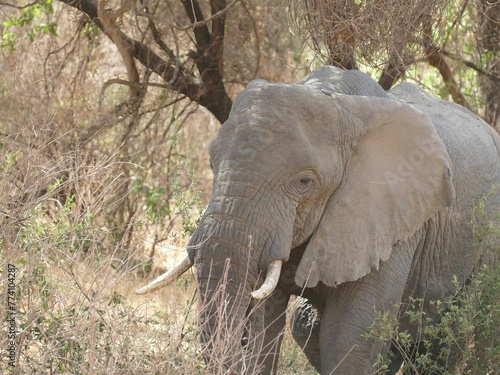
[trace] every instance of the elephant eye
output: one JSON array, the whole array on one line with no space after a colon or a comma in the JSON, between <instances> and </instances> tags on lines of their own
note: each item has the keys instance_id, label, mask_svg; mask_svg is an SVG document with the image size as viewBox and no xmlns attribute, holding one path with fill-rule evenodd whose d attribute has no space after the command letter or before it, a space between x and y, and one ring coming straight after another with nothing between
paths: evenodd
<instances>
[{"instance_id":1,"label":"elephant eye","mask_svg":"<svg viewBox=\"0 0 500 375\"><path fill-rule=\"evenodd\" d=\"M301 195L310 193L317 190L315 189L318 187L319 179L318 174L314 171L310 170L306 170L296 175L290 187L295 194Z\"/></svg>"},{"instance_id":2,"label":"elephant eye","mask_svg":"<svg viewBox=\"0 0 500 375\"><path fill-rule=\"evenodd\" d=\"M300 182L300 184L304 185L308 185L312 180L310 178L304 177L305 178L301 178L299 182Z\"/></svg>"}]
</instances>

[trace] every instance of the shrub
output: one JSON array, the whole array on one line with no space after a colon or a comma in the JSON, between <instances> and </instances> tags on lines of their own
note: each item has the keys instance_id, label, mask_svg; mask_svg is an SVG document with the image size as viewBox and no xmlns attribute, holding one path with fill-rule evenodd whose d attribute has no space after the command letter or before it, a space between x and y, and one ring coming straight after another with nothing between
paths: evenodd
<instances>
[{"instance_id":1,"label":"shrub","mask_svg":"<svg viewBox=\"0 0 500 375\"><path fill-rule=\"evenodd\" d=\"M413 298L403 316L420 327L416 338L407 332L398 330L398 323L386 313L379 313L376 322L372 325L369 337L378 345L389 341L403 357L402 373L455 375L462 374L500 374L500 263L500 214L488 213L488 198L499 188L495 186L484 196L473 210L471 224L474 236L474 252L478 266L464 286L456 278L454 282L456 292L443 301L431 301L431 305L440 317L439 321L426 315L423 309L423 300ZM389 364L380 357L376 365L378 373L386 373Z\"/></svg>"}]
</instances>

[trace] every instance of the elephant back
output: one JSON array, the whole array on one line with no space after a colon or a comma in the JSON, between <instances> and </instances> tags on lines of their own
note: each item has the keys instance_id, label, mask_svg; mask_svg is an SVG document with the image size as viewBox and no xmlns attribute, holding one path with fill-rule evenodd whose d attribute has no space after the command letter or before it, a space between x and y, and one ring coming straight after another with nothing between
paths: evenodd
<instances>
[{"instance_id":1,"label":"elephant back","mask_svg":"<svg viewBox=\"0 0 500 375\"><path fill-rule=\"evenodd\" d=\"M356 96L365 96L388 97L386 91L374 80L369 76L357 70L351 70L345 71L339 68L331 66L323 66L313 72L301 81L300 84L312 87L328 95L333 94L340 94Z\"/></svg>"}]
</instances>

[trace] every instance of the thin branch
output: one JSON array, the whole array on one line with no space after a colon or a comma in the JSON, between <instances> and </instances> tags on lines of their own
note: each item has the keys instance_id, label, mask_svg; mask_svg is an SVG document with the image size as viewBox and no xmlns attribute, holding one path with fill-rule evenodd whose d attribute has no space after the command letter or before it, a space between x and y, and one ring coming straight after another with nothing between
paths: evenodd
<instances>
[{"instance_id":1,"label":"thin branch","mask_svg":"<svg viewBox=\"0 0 500 375\"><path fill-rule=\"evenodd\" d=\"M141 80L130 47L122 37L124 34L119 29L115 21L115 14L105 10L106 0L99 0L97 11L97 14L102 23L103 28L105 32L110 38L116 46L121 56L126 69L129 81L133 83L137 83ZM130 92L129 90L130 99L137 98L141 95L136 85L129 85ZM126 5L123 9L127 9ZM121 10L125 12L127 10Z\"/></svg>"},{"instance_id":2,"label":"thin branch","mask_svg":"<svg viewBox=\"0 0 500 375\"><path fill-rule=\"evenodd\" d=\"M453 74L449 66L445 60L444 55L436 49L427 54L427 58L430 65L436 67L440 73L446 86L448 91L452 97L455 102L467 108L471 108L468 103L464 96L460 91L458 86L453 76Z\"/></svg>"},{"instance_id":3,"label":"thin branch","mask_svg":"<svg viewBox=\"0 0 500 375\"><path fill-rule=\"evenodd\" d=\"M232 7L241 0L233 0L231 3L221 10L214 13L208 18L204 18L203 14L201 13L201 9L196 13L194 15L192 23L185 25L180 25L175 22L170 22L160 17L152 15L148 13L141 12L137 12L137 15L145 17L152 20L160 21L163 23L180 31L187 31L199 27L208 25L210 22L224 14ZM196 7L192 5L190 7L190 12L192 13ZM203 19L196 22L196 17L200 17ZM191 0L186 1L191 5Z\"/></svg>"},{"instance_id":4,"label":"thin branch","mask_svg":"<svg viewBox=\"0 0 500 375\"><path fill-rule=\"evenodd\" d=\"M110 18L114 21L119 18L123 16L125 13L129 12L132 8L132 3L135 1L133 0L127 0L124 5L120 6L122 7L116 10L110 11Z\"/></svg>"},{"instance_id":5,"label":"thin branch","mask_svg":"<svg viewBox=\"0 0 500 375\"><path fill-rule=\"evenodd\" d=\"M68 42L57 48L48 52L44 60L43 67L44 82L44 86L47 96L49 96L49 83L53 81L51 80L60 74L60 73L66 65L66 61L68 60L70 55L74 52L77 46L76 42L81 31L78 27L74 34L71 37ZM51 77L48 77L48 62L51 57L66 49L66 48L72 44L73 44L69 52L65 53L62 59L58 64L57 71L53 73Z\"/></svg>"},{"instance_id":6,"label":"thin branch","mask_svg":"<svg viewBox=\"0 0 500 375\"><path fill-rule=\"evenodd\" d=\"M426 57L430 65L438 69L439 72L443 79L445 86L455 102L467 108L470 108L467 101L464 96L460 91L459 87L455 80L451 69L440 50L434 43L432 36L432 20L428 14L423 23L423 45L425 49Z\"/></svg>"},{"instance_id":7,"label":"thin branch","mask_svg":"<svg viewBox=\"0 0 500 375\"><path fill-rule=\"evenodd\" d=\"M251 20L254 34L255 35L256 47L255 49L257 54L257 63L255 67L254 71L252 75L252 79L255 79L259 70L261 61L261 55L260 40L258 32L257 25L248 8L242 1L241 5L247 14L248 18ZM228 5L227 9L228 8L237 1L234 1L232 4Z\"/></svg>"},{"instance_id":8,"label":"thin branch","mask_svg":"<svg viewBox=\"0 0 500 375\"><path fill-rule=\"evenodd\" d=\"M148 109L142 110L139 115L143 115L159 111L161 109L167 108L179 102L180 102L187 98L184 96L180 96L168 102L162 104L158 106L152 107Z\"/></svg>"},{"instance_id":9,"label":"thin branch","mask_svg":"<svg viewBox=\"0 0 500 375\"><path fill-rule=\"evenodd\" d=\"M205 19L197 0L182 0L182 3L187 14L190 20L193 24L204 20ZM210 43L210 33L207 24L204 24L193 28L193 33L194 31L197 46L199 50L203 51Z\"/></svg>"},{"instance_id":10,"label":"thin branch","mask_svg":"<svg viewBox=\"0 0 500 375\"><path fill-rule=\"evenodd\" d=\"M152 33L153 38L154 40L157 44L167 55L171 60L176 62L176 65L178 69L182 71L182 67L179 63L178 59L174 53L163 41L161 34L153 20L153 17L148 17L148 25ZM149 12L146 5L144 4L145 9L149 14Z\"/></svg>"},{"instance_id":11,"label":"thin branch","mask_svg":"<svg viewBox=\"0 0 500 375\"><path fill-rule=\"evenodd\" d=\"M476 64L458 56L448 51L441 49L438 51L443 54L445 56L449 58L474 70L480 74L492 80L493 81L500 81L500 74L493 72L490 73L486 71L480 67Z\"/></svg>"},{"instance_id":12,"label":"thin branch","mask_svg":"<svg viewBox=\"0 0 500 375\"><path fill-rule=\"evenodd\" d=\"M456 30L456 26L463 20L465 12L466 12L468 5L469 0L465 0L459 12L458 11L458 16L456 16L451 26L452 27L448 27L448 31L446 36L443 38L444 42L443 47L442 45L443 50L446 46L447 41L450 40L450 36L453 31Z\"/></svg>"},{"instance_id":13,"label":"thin branch","mask_svg":"<svg viewBox=\"0 0 500 375\"><path fill-rule=\"evenodd\" d=\"M1 6L5 6L10 7L21 10L32 6L37 4L38 2L36 1L29 3L28 4L19 6L20 5L16 5L9 3L1 1L0 4Z\"/></svg>"},{"instance_id":14,"label":"thin branch","mask_svg":"<svg viewBox=\"0 0 500 375\"><path fill-rule=\"evenodd\" d=\"M126 80L120 79L110 79L104 83L101 89L99 103L100 107L105 94L106 89L113 84L117 84L124 85L135 88L156 87L167 89L171 89L173 86L166 84L162 84L151 82L144 83L138 82L131 82Z\"/></svg>"},{"instance_id":15,"label":"thin branch","mask_svg":"<svg viewBox=\"0 0 500 375\"><path fill-rule=\"evenodd\" d=\"M208 25L208 23L221 16L224 14L233 6L240 0L233 0L230 4L226 6L222 9L212 14L211 16L200 21L194 22L188 25L182 26L178 25L174 23L171 25L175 28L182 31L185 31L199 27Z\"/></svg>"},{"instance_id":16,"label":"thin branch","mask_svg":"<svg viewBox=\"0 0 500 375\"><path fill-rule=\"evenodd\" d=\"M102 20L98 17L98 11L92 0L59 0L85 13L112 41L120 39L125 45L131 56L171 85L171 88L206 108L222 123L227 119L232 102L224 87L222 76L222 49L223 29L218 35L217 43L214 42L207 26L196 27L193 31L196 40L197 50L194 59L201 77L201 80L191 74L187 74L178 61L166 61L146 45L128 36L119 29L113 30L118 34L114 38L104 25ZM201 9L195 0L182 0L189 17L196 21L203 17ZM220 20L219 24L223 25L224 20ZM174 65L179 63L179 68ZM224 18L223 14L218 17Z\"/></svg>"},{"instance_id":17,"label":"thin branch","mask_svg":"<svg viewBox=\"0 0 500 375\"><path fill-rule=\"evenodd\" d=\"M121 38L129 47L134 57L141 62L144 66L149 68L163 79L171 84L173 89L195 101L201 101L202 98L199 95L200 85L196 78L190 75L182 73L174 66L166 62L152 50L145 45L129 37L121 31L117 31ZM79 10L84 13L109 37L101 21L98 16L95 4L89 0L59 0L62 2Z\"/></svg>"}]
</instances>

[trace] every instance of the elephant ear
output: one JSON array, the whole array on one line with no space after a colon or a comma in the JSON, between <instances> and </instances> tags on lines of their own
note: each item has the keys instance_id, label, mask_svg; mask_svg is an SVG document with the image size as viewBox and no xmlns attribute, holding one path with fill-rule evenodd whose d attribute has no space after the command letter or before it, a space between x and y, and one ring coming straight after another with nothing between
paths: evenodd
<instances>
[{"instance_id":1,"label":"elephant ear","mask_svg":"<svg viewBox=\"0 0 500 375\"><path fill-rule=\"evenodd\" d=\"M435 213L451 205L454 199L450 158L429 117L411 106L391 99L367 97L342 96L339 108L350 109L351 122L357 135L351 145L352 153L346 165L342 181L339 186L329 199L319 223L308 244L296 273L296 284L305 287L314 287L320 281L329 286L335 286L342 283L356 280L366 275L373 269L378 269L380 262L389 258L395 244L403 242L416 231Z\"/></svg>"}]
</instances>

